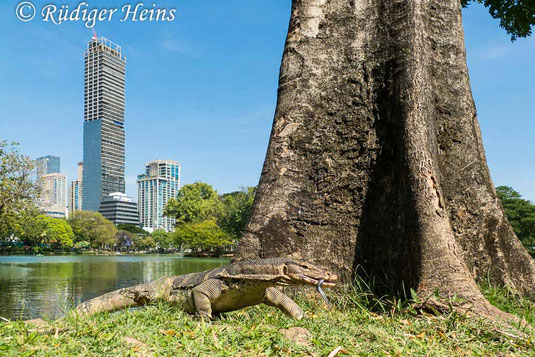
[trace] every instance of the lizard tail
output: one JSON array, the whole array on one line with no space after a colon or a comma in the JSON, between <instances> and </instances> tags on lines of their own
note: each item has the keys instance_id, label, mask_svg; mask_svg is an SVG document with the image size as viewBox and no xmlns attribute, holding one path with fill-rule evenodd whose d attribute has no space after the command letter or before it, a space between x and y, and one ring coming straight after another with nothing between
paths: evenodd
<instances>
[{"instance_id":1,"label":"lizard tail","mask_svg":"<svg viewBox=\"0 0 535 357\"><path fill-rule=\"evenodd\" d=\"M108 312L133 307L146 305L159 299L168 300L173 282L173 278L165 277L150 283L142 284L113 291L108 293L86 301L76 307L76 312L81 315L89 315L101 312Z\"/></svg>"}]
</instances>

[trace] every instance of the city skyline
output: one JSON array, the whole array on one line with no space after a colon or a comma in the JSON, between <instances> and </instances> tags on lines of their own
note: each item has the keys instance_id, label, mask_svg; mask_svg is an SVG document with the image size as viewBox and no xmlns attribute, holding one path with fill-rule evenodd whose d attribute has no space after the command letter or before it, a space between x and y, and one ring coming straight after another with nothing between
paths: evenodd
<instances>
[{"instance_id":1,"label":"city skyline","mask_svg":"<svg viewBox=\"0 0 535 357\"><path fill-rule=\"evenodd\" d=\"M144 163L157 158L177 158L186 169L182 178L183 184L198 181L210 183L221 193L235 191L241 186L253 186L258 183L271 128L276 99L278 72L289 18L289 2L273 2L262 4L240 0L226 7L218 6L212 1L181 5L173 24L99 23L96 28L98 34L110 38L128 48L129 61L127 107L128 136L126 142L126 194L135 197L137 173L142 172ZM64 171L70 180L76 176L76 163L82 159L80 119L83 115L83 66L80 62L80 55L92 33L79 24L49 25L38 22L22 23L13 16L10 4L1 3L1 19L12 35L0 39L6 51L0 59L0 74L5 82L0 100L0 117L9 118L0 122L0 128L6 139L20 142L22 152L33 158L49 153L61 157ZM474 4L464 11L469 68L488 161L495 185L511 185L528 199L535 200L535 169L530 165L535 149L530 143L530 134L535 127L532 119L534 90L531 82L535 69L530 65L535 52L535 38L520 39L513 43L482 6Z\"/></svg>"}]
</instances>

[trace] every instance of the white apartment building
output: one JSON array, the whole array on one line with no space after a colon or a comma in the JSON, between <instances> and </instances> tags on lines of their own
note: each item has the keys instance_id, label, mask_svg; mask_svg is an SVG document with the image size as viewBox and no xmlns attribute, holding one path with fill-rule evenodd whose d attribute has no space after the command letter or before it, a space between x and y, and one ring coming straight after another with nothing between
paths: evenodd
<instances>
[{"instance_id":1,"label":"white apartment building","mask_svg":"<svg viewBox=\"0 0 535 357\"><path fill-rule=\"evenodd\" d=\"M170 160L156 160L150 162L145 165L146 172L142 175L139 175L137 180L138 190L138 203L139 217L143 227L149 231L160 230L164 230L168 232L174 230L175 219L162 216L168 200L177 197L180 186L180 163Z\"/></svg>"},{"instance_id":2,"label":"white apartment building","mask_svg":"<svg viewBox=\"0 0 535 357\"><path fill-rule=\"evenodd\" d=\"M41 194L39 202L39 208L43 210L47 216L58 218L67 218L66 176L63 174L59 173L43 174L40 179L41 185Z\"/></svg>"},{"instance_id":3,"label":"white apartment building","mask_svg":"<svg viewBox=\"0 0 535 357\"><path fill-rule=\"evenodd\" d=\"M78 173L77 180L71 182L69 186L68 195L68 204L69 216L72 216L73 212L82 210L82 192L83 188L82 184L83 170L83 162L78 162Z\"/></svg>"}]
</instances>

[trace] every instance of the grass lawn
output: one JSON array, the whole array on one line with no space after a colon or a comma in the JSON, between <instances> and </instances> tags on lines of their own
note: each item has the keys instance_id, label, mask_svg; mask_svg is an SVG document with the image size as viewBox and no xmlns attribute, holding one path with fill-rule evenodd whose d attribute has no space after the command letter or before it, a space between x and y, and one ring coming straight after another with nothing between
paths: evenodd
<instances>
[{"instance_id":1,"label":"grass lawn","mask_svg":"<svg viewBox=\"0 0 535 357\"><path fill-rule=\"evenodd\" d=\"M75 355L98 356L137 355L192 356L200 355L241 356L265 356L280 355L303 356L327 356L334 351L337 356L409 356L417 355L440 356L520 356L535 356L535 337L533 327L504 326L453 312L445 315L430 315L417 312L407 303L370 298L366 293L354 291L342 295L328 294L335 305L328 309L317 296L295 298L308 314L302 321L292 320L274 308L258 306L227 314L214 322L199 321L177 309L165 304L110 314L105 313L82 319L73 316L51 323L49 327L39 329L21 322L0 322L0 355ZM505 290L486 287L481 288L493 304L526 320L535 326L535 308L531 302L508 295ZM297 338L289 339L286 335L297 334Z\"/></svg>"}]
</instances>

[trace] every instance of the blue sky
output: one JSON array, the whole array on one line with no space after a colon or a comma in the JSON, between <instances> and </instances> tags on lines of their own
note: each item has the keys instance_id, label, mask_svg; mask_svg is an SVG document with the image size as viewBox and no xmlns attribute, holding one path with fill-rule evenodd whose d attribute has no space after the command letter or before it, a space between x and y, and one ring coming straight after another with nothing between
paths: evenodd
<instances>
[{"instance_id":1,"label":"blue sky","mask_svg":"<svg viewBox=\"0 0 535 357\"><path fill-rule=\"evenodd\" d=\"M145 162L155 159L173 159L182 162L182 184L198 181L209 182L221 193L257 184L267 147L276 101L278 73L289 17L290 0L183 0L179 1L155 1L158 7L177 8L176 19L172 22L119 22L120 15L110 22L96 24L97 33L121 45L127 58L126 121L126 167L127 193L136 197L135 177L143 171ZM75 179L77 162L82 160L83 84L83 53L92 33L80 22L55 25L37 19L24 24L15 17L15 9L19 1L0 2L0 138L19 142L23 152L33 158L49 154L61 156L62 169L70 181ZM495 185L511 185L527 198L535 200L535 169L532 164L535 149L532 138L534 132L535 80L535 38L521 39L513 43L482 6L473 6L464 13L469 68L488 160ZM87 1L91 7L116 7L137 1ZM33 1L39 10L45 3L75 4L79 1Z\"/></svg>"}]
</instances>

